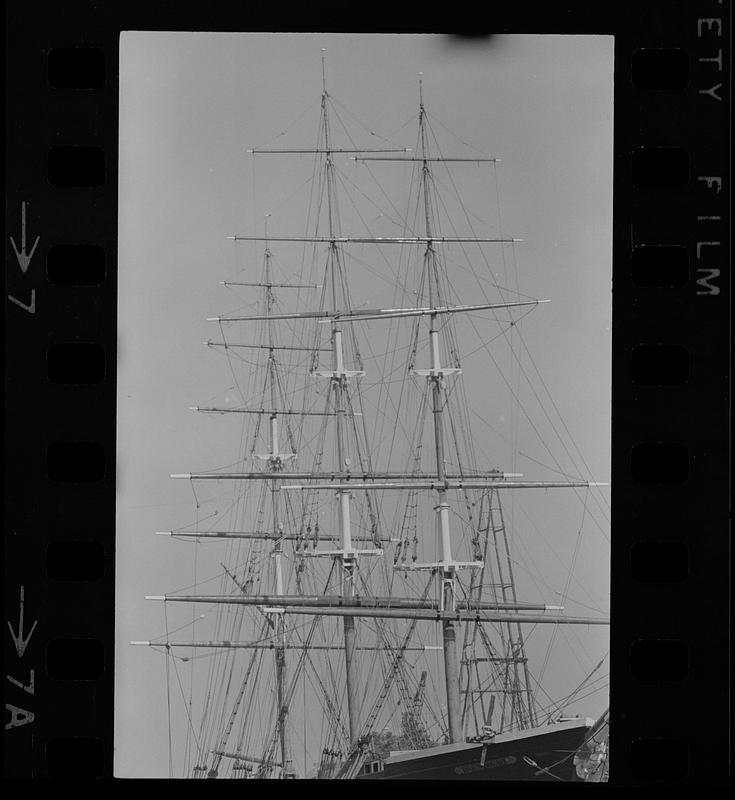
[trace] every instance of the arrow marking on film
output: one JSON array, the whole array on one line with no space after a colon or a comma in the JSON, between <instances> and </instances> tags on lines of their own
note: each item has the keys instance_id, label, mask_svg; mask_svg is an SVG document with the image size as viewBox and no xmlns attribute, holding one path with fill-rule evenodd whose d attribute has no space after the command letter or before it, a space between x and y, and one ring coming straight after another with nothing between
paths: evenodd
<instances>
[{"instance_id":1,"label":"arrow marking on film","mask_svg":"<svg viewBox=\"0 0 735 800\"><path fill-rule=\"evenodd\" d=\"M31 294L31 302L28 306L13 296L8 295L8 299L15 304L32 314L36 313L35 312L35 289L32 289Z\"/></svg>"},{"instance_id":2,"label":"arrow marking on film","mask_svg":"<svg viewBox=\"0 0 735 800\"><path fill-rule=\"evenodd\" d=\"M18 631L16 634L9 620L7 622L10 632L12 638L19 658L23 657L24 653L37 624L37 619L33 624L26 637L23 636L24 608L24 586L20 586L20 605Z\"/></svg>"},{"instance_id":3,"label":"arrow marking on film","mask_svg":"<svg viewBox=\"0 0 735 800\"><path fill-rule=\"evenodd\" d=\"M20 252L12 236L9 237L14 251L20 267L23 273L27 272L39 241L41 237L37 235L29 254L26 251L26 209L27 203L23 200L21 203L21 245Z\"/></svg>"}]
</instances>

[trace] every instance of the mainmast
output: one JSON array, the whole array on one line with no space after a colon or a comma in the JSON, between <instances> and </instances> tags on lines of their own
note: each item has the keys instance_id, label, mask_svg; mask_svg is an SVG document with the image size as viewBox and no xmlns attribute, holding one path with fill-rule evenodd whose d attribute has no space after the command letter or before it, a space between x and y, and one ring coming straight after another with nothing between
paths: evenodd
<instances>
[{"instance_id":1,"label":"mainmast","mask_svg":"<svg viewBox=\"0 0 735 800\"><path fill-rule=\"evenodd\" d=\"M336 196L334 184L334 167L332 159L326 84L324 50L322 50L322 73L323 83L321 103L325 156L325 178L327 202L329 244L327 268L331 285L332 311L338 311L337 281L340 275L340 252L334 237L338 235L338 222L335 212ZM344 423L346 385L348 376L361 373L345 371L342 332L335 316L332 326L333 372L330 378L334 395L335 429L337 468L341 471L349 470L350 462L346 451ZM339 524L341 539L341 594L347 597L354 597L357 563L351 539L350 502L351 494L349 488L341 488L337 491ZM343 617L347 701L350 745L354 744L359 734L359 712L355 653L356 643L355 617Z\"/></svg>"},{"instance_id":2,"label":"mainmast","mask_svg":"<svg viewBox=\"0 0 735 800\"><path fill-rule=\"evenodd\" d=\"M439 334L436 328L436 313L429 316L429 330L431 365L427 379L431 386L437 478L440 485L445 479L445 465L443 419L443 388L445 375L457 373L457 369L443 370L440 363ZM429 304L432 308L441 303L436 254L433 245L430 195L431 175L428 161L422 83L419 78L420 105L419 117L420 156L422 160L421 178L424 203L425 235L427 239L424 262L428 280ZM461 716L456 641L456 623L450 619L443 619L442 626L448 724L451 743L461 742ZM441 598L443 610L454 611L456 598L455 569L452 553L447 490L440 486L437 491L437 504L435 508L437 514L441 555Z\"/></svg>"}]
</instances>

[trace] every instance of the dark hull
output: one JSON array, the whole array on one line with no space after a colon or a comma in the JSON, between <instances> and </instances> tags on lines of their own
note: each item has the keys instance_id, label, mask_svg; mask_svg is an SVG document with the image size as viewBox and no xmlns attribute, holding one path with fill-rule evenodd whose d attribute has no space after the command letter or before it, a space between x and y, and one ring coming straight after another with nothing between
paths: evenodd
<instances>
[{"instance_id":1,"label":"dark hull","mask_svg":"<svg viewBox=\"0 0 735 800\"><path fill-rule=\"evenodd\" d=\"M467 744L458 747L434 748L423 756L417 754L407 758L400 756L386 760L382 771L360 775L359 779L455 780L530 781L579 781L574 764L574 755L584 741L591 727L581 724L572 728L552 726L537 729L538 734L520 736L486 744Z\"/></svg>"}]
</instances>

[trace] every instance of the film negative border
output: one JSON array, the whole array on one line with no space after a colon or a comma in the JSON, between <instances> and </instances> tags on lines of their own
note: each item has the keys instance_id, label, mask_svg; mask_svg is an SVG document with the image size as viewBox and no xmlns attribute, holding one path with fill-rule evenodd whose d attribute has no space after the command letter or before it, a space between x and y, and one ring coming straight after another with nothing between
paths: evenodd
<instances>
[{"instance_id":1,"label":"film negative border","mask_svg":"<svg viewBox=\"0 0 735 800\"><path fill-rule=\"evenodd\" d=\"M730 211L730 4L717 0L672 4L659 0L646 3L623 2L547 4L498 2L489 19L475 18L475 32L615 34L615 148L613 348L613 594L612 598L611 785L706 785L728 781L728 422ZM67 7L15 1L8 7L8 185L6 428L6 777L109 777L113 776L114 662L114 565L118 35L122 29L193 30L277 30L284 21L194 3L132 2L102 10L90 0ZM392 17L391 32L420 32L414 23ZM313 20L291 18L290 31L314 30ZM454 26L445 19L423 31L441 33Z\"/></svg>"},{"instance_id":2,"label":"film negative border","mask_svg":"<svg viewBox=\"0 0 735 800\"><path fill-rule=\"evenodd\" d=\"M88 31L99 46L92 47L87 37L48 17L46 8L15 5L8 13L15 35L9 39L8 119L8 206L7 348L6 617L6 776L11 777L98 777L112 774L114 663L115 390L116 314L117 91L114 53L117 35L113 29Z\"/></svg>"},{"instance_id":3,"label":"film negative border","mask_svg":"<svg viewBox=\"0 0 735 800\"><path fill-rule=\"evenodd\" d=\"M663 20L659 29L637 35L630 60L616 48L616 214L626 214L621 195L629 193L629 215L615 220L613 311L613 642L611 751L627 746L630 762L614 766L614 783L700 785L726 780L718 765L728 760L728 745L711 731L705 735L695 720L714 719L727 702L727 576L719 559L727 559L727 328L729 284L729 196L723 188L728 170L728 114L726 37L729 10L716 1L688 6L692 15ZM626 670L622 637L628 639ZM622 81L631 91L619 90Z\"/></svg>"}]
</instances>

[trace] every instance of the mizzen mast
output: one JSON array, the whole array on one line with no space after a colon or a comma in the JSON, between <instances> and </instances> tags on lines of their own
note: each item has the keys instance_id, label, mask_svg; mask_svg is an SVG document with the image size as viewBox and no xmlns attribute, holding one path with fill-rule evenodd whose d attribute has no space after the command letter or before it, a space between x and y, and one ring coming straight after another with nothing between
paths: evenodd
<instances>
[{"instance_id":1,"label":"mizzen mast","mask_svg":"<svg viewBox=\"0 0 735 800\"><path fill-rule=\"evenodd\" d=\"M277 726L281 752L281 762L284 775L291 774L289 747L287 728L288 704L285 700L286 696L286 638L284 612L280 607L270 610L276 618L276 637L277 643L275 651L277 719ZM279 438L276 387L277 383L275 350L272 323L267 321L268 345L268 377L271 409L270 418L270 453L267 460L269 472L279 472L283 470L283 459L295 458L296 454L282 454L279 449ZM271 253L266 240L265 253L265 304L266 315L271 315L274 303L273 286L271 272ZM272 554L274 562L276 595L280 596L284 594L283 574L282 569L283 545L281 538L277 538ZM273 532L276 536L284 531L280 520L280 484L276 481L271 481L272 520ZM266 214L265 233L267 238L267 216Z\"/></svg>"}]
</instances>

